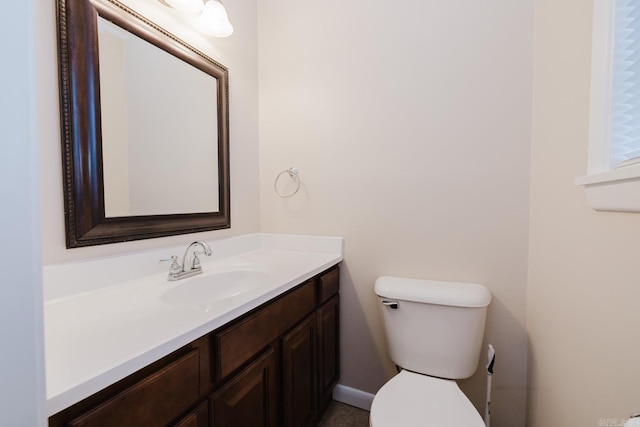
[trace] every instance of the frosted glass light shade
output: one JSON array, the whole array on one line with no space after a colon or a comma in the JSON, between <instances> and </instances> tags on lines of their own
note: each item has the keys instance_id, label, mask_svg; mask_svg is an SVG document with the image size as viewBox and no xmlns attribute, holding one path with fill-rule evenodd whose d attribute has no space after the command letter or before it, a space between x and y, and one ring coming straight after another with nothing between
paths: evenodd
<instances>
[{"instance_id":1,"label":"frosted glass light shade","mask_svg":"<svg viewBox=\"0 0 640 427\"><path fill-rule=\"evenodd\" d=\"M163 0L166 4L177 10L183 11L196 14L201 12L204 7L204 0Z\"/></svg>"},{"instance_id":2,"label":"frosted glass light shade","mask_svg":"<svg viewBox=\"0 0 640 427\"><path fill-rule=\"evenodd\" d=\"M230 22L225 8L219 0L207 0L201 15L198 20L199 24L203 31L207 32L207 33L216 37L229 37L233 32L233 27Z\"/></svg>"}]
</instances>

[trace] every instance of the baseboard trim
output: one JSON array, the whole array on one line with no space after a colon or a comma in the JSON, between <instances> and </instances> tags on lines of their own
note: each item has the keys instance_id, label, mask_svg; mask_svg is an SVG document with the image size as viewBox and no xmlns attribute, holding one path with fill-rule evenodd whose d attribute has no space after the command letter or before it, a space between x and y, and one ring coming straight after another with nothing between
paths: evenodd
<instances>
[{"instance_id":1,"label":"baseboard trim","mask_svg":"<svg viewBox=\"0 0 640 427\"><path fill-rule=\"evenodd\" d=\"M347 404L365 410L370 411L374 395L366 392L343 385L337 384L334 388L332 396L333 400Z\"/></svg>"}]
</instances>

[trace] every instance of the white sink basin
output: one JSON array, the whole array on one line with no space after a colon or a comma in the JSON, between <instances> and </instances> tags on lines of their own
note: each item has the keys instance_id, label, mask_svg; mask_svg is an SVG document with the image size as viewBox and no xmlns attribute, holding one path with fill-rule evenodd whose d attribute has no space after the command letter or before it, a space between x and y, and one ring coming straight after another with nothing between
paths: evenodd
<instances>
[{"instance_id":1,"label":"white sink basin","mask_svg":"<svg viewBox=\"0 0 640 427\"><path fill-rule=\"evenodd\" d=\"M200 310L208 311L211 306L257 289L264 285L268 277L267 272L255 270L233 270L216 273L207 273L178 281L176 286L163 294L161 298L163 302L172 305L191 306Z\"/></svg>"}]
</instances>

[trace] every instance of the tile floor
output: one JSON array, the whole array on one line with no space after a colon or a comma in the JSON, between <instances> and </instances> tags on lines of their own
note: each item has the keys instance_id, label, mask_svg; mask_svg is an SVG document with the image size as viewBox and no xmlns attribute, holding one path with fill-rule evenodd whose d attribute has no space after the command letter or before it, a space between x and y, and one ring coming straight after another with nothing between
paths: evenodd
<instances>
[{"instance_id":1,"label":"tile floor","mask_svg":"<svg viewBox=\"0 0 640 427\"><path fill-rule=\"evenodd\" d=\"M369 412L352 406L335 401L333 401L329 406L318 426L319 427L369 427Z\"/></svg>"}]
</instances>

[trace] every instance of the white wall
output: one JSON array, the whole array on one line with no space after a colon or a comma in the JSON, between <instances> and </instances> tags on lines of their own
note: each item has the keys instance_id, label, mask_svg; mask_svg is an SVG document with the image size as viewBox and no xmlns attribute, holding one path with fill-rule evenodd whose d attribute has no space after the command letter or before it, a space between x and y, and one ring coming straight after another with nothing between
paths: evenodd
<instances>
[{"instance_id":1,"label":"white wall","mask_svg":"<svg viewBox=\"0 0 640 427\"><path fill-rule=\"evenodd\" d=\"M533 1L444 2L440 1L384 2L330 0L310 3L288 0L259 2L261 218L263 231L344 236L346 249L342 280L342 384L373 394L394 372L388 359L372 287L377 276L393 275L484 283L495 297L489 311L487 338L497 349L492 420L495 426L523 426L525 418L526 364L525 302L527 265L529 165L531 136ZM291 166L298 166L303 185L299 194L283 201L272 190L275 175ZM483 407L485 390L483 368L462 386L479 409ZM485 349L480 364L485 364Z\"/></svg>"},{"instance_id":2,"label":"white wall","mask_svg":"<svg viewBox=\"0 0 640 427\"><path fill-rule=\"evenodd\" d=\"M42 205L45 209L42 220L42 255L44 264L64 262L174 245L187 244L196 239L214 239L259 231L260 227L259 208L258 118L257 31L256 0L236 1L225 4L236 31L232 37L224 39L203 36L198 30L186 24L187 18L176 14L156 0L128 0L123 2L229 68L230 119L231 225L231 229L187 235L67 250L65 246L59 116L55 1L39 2L41 36L37 39L39 98L42 118L40 122L40 146ZM184 185L185 191L198 191L197 185Z\"/></svg>"},{"instance_id":3,"label":"white wall","mask_svg":"<svg viewBox=\"0 0 640 427\"><path fill-rule=\"evenodd\" d=\"M36 31L34 1L20 1L3 5L3 12L9 17L0 28L0 48L6 58L0 72L0 137L2 153L0 157L0 198L2 205L0 212L0 257L3 261L2 276L0 283L0 340L3 350L0 354L0 412L3 426L45 426L44 401L44 379L41 270L40 261L38 162L35 72L34 40Z\"/></svg>"},{"instance_id":4,"label":"white wall","mask_svg":"<svg viewBox=\"0 0 640 427\"><path fill-rule=\"evenodd\" d=\"M536 8L534 136L532 166L529 288L528 293L528 327L530 336L529 367L530 371L529 422L530 427L621 425L621 420L640 410L638 387L640 383L640 333L638 327L640 323L640 273L638 269L638 254L640 250L640 214L595 212L587 205L583 189L573 185L574 177L585 175L587 168L592 2L581 0L536 0Z\"/></svg>"}]
</instances>

